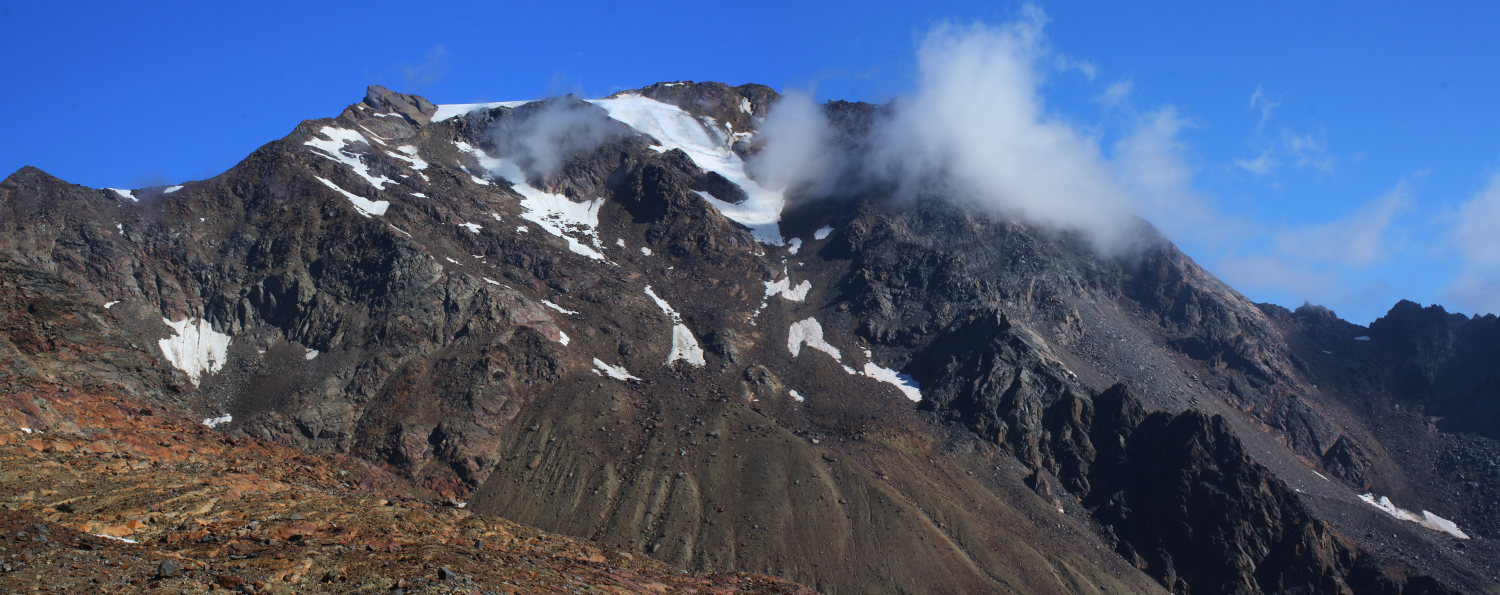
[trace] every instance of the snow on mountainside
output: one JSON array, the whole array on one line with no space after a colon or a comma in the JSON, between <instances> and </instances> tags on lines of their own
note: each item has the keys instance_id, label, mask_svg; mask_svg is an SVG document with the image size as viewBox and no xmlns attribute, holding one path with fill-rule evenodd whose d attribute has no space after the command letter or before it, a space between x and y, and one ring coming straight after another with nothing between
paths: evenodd
<instances>
[{"instance_id":1,"label":"snow on mountainside","mask_svg":"<svg viewBox=\"0 0 1500 595\"><path fill-rule=\"evenodd\" d=\"M701 190L697 193L727 217L751 229L758 240L774 246L784 243L778 224L787 199L781 191L765 188L747 174L744 160L732 150L733 141L749 139L749 131L735 133L732 128L705 118L696 117L675 106L634 94L620 94L611 98L591 101L607 110L610 116L655 139L661 144L651 148L660 152L674 149L684 151L700 169L718 174L743 190L748 198L734 204Z\"/></svg>"},{"instance_id":2,"label":"snow on mountainside","mask_svg":"<svg viewBox=\"0 0 1500 595\"><path fill-rule=\"evenodd\" d=\"M135 343L129 358L52 356L26 331L0 345L12 376L61 378L184 404L219 430L372 461L465 508L627 548L688 569L765 571L836 593L961 592L1379 592L1379 584L1427 594L1486 589L1497 565L1495 506L1449 495L1490 491L1500 480L1483 474L1492 439L1451 438L1396 392L1431 367L1382 329L1347 329L1314 313L1253 306L1142 225L1143 249L1127 259L1101 256L1078 238L870 183L818 200L762 185L746 165L765 140L756 134L778 96L761 85L667 83L587 101L570 98L442 106L377 87L336 117L309 121L220 176L168 190L89 190L25 169L0 184L0 264L45 272ZM858 146L875 107L834 101L822 108L845 141ZM1359 498L1382 493L1435 519L1408 523ZM1431 402L1483 415L1457 388ZM1441 369L1474 369L1478 358L1456 357ZM1464 479L1444 475L1436 460L1454 460Z\"/></svg>"}]
</instances>

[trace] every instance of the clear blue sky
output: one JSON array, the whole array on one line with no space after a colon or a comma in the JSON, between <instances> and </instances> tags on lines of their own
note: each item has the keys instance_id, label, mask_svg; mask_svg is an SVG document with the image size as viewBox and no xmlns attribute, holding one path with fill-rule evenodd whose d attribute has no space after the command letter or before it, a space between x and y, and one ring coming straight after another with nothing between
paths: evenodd
<instances>
[{"instance_id":1,"label":"clear blue sky","mask_svg":"<svg viewBox=\"0 0 1500 595\"><path fill-rule=\"evenodd\" d=\"M444 3L220 3L7 3L0 7L1 81L1 176L27 164L89 186L141 187L213 176L304 119L330 116L361 97L366 84L380 84L447 103L539 97L569 91L595 96L664 80L715 80L817 90L818 97L885 101L913 87L914 49L926 31L939 21L1002 23L1017 17L1018 3L931 1L894 3L743 2L653 6L645 3ZM1041 89L1051 113L1108 146L1140 115L1169 106L1188 123L1179 136L1195 193L1235 225L1177 236L1189 253L1254 299L1294 306L1305 300L1326 304L1354 322L1367 323L1402 297L1466 312L1500 310L1500 298L1488 296L1500 274L1496 244L1471 223L1466 242L1454 239L1467 219L1500 212L1479 203L1500 168L1500 66L1500 4L1475 2L1422 6L1410 3L1103 3L1039 2L1051 19L1045 31L1053 51L1087 67L1051 75Z\"/></svg>"}]
</instances>

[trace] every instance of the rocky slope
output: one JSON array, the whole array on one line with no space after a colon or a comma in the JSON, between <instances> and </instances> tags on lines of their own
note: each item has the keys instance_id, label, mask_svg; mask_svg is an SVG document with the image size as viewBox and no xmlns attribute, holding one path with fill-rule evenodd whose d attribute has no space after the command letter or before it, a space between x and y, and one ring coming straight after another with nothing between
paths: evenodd
<instances>
[{"instance_id":1,"label":"rocky slope","mask_svg":"<svg viewBox=\"0 0 1500 595\"><path fill-rule=\"evenodd\" d=\"M1494 506L1462 495L1495 493L1494 436L1472 425L1429 421L1428 415L1486 416L1495 400L1485 358L1495 339L1493 324L1403 324L1402 307L1366 332L1334 318L1255 305L1212 277L1142 222L1139 251L1103 258L1078 238L969 210L947 197L916 197L856 180L819 199L770 191L745 173L745 158L759 149L755 131L777 96L765 86L666 83L604 99L447 106L377 88L336 118L307 121L221 176L176 187L112 191L73 186L29 167L0 182L0 251L13 267L57 280L39 290L100 304L92 315L118 328L104 357L67 357L12 338L16 377L54 379L84 359L96 392L194 408L206 419L231 414L221 430L378 465L478 511L629 549L687 569L772 573L830 593L1045 592L1482 592L1498 584ZM1456 521L1469 539L1396 518L1358 498L1367 492ZM824 106L844 142L857 150L877 106L837 102ZM86 345L105 340L83 332L67 340ZM1369 406L1370 385L1390 405ZM1349 345L1383 350L1367 360ZM16 325L37 317L17 309Z\"/></svg>"},{"instance_id":2,"label":"rocky slope","mask_svg":"<svg viewBox=\"0 0 1500 595\"><path fill-rule=\"evenodd\" d=\"M80 369L87 357L110 361L122 333L96 314L97 305L73 300L46 275L9 266L0 295L5 345L15 347L5 369L27 374L7 374L5 395L0 398L0 590L9 593L352 593L588 592L593 593L813 593L805 588L770 577L742 574L688 575L640 555L543 532L468 510L460 501L444 500L381 466L343 456L312 455L233 432L227 435L185 418L182 411L107 386L113 375L92 378ZM78 376L46 379L17 365L16 353L40 363L65 362Z\"/></svg>"}]
</instances>

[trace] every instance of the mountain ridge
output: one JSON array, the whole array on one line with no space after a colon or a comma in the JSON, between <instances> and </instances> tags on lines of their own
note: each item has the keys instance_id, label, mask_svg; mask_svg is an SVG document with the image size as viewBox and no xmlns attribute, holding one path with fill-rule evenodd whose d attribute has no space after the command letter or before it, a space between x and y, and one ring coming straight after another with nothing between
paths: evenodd
<instances>
[{"instance_id":1,"label":"mountain ridge","mask_svg":"<svg viewBox=\"0 0 1500 595\"><path fill-rule=\"evenodd\" d=\"M491 132L543 118L547 105L479 108L435 121L438 105L373 86L365 99L331 119L309 120L221 176L134 198L70 185L25 167L0 183L5 255L61 274L148 338L169 338L156 320L205 320L230 337L226 366L196 385L179 376L170 392L210 417L229 410L233 429L318 451L347 452L386 464L444 494L470 497L482 511L643 551L680 566L768 571L832 592L985 590L1080 591L1152 580L1180 593L1318 585L1313 591L1381 592L1380 579L1415 584L1370 559L1417 547L1432 554L1407 561L1451 584L1484 585L1485 562L1387 518L1317 470L1404 502L1464 511L1463 525L1492 536L1496 505L1421 493L1420 483L1497 485L1494 478L1408 477L1409 462L1466 456L1482 467L1490 441L1401 453L1427 429L1426 421L1317 388L1370 364L1331 376L1314 364L1338 327L1323 317L1251 303L1164 241L1125 261L1102 259L1076 238L932 200L910 201L876 190L844 199L788 200L775 225L798 242L777 245L724 214L751 192L700 161L704 155L638 131L571 154L552 178L505 179L485 164L511 158ZM1159 480L1189 476L1242 456L1256 459L1244 482L1287 482L1275 498L1299 502L1269 524L1314 541L1267 557L1239 560L1228 584L1176 565L1200 542L1172 542L1128 512L1131 496L1163 487L1130 488L1094 465L1111 436L1140 433L1148 445L1180 439L1226 445ZM682 109L733 160L754 154L754 124L776 99L769 87L679 83L622 92ZM1100 395L1122 394L1165 417L1143 431L1135 413L1101 425L1092 418ZM823 108L853 143L872 106L832 102ZM860 367L906 372L921 384L919 405ZM1256 566L1287 555L1314 569L1297 578L1262 576ZM676 325L704 352L704 365L670 362L679 345ZM1385 544L1362 527L1390 525L1401 535ZM869 566L830 569L822 559L872 560ZM1405 378L1376 388L1392 405ZM784 486L761 494L745 503L741 486ZM614 380L597 361L644 380ZM1068 531L1049 530L1056 502ZM591 206L594 219L548 197ZM999 514L1020 528L997 528L985 517ZM1110 459L1129 469L1138 458L1115 452ZM1042 573L1012 560L1045 560ZM1483 536L1467 548L1494 551Z\"/></svg>"}]
</instances>

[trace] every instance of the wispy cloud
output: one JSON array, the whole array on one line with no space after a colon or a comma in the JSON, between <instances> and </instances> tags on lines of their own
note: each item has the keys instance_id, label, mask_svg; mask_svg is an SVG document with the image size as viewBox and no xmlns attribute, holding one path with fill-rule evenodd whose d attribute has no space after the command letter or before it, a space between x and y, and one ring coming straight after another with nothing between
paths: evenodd
<instances>
[{"instance_id":1,"label":"wispy cloud","mask_svg":"<svg viewBox=\"0 0 1500 595\"><path fill-rule=\"evenodd\" d=\"M1100 101L1106 106L1113 107L1121 105L1127 101L1131 96L1134 90L1134 82L1132 78L1127 78L1111 83L1100 97Z\"/></svg>"},{"instance_id":2,"label":"wispy cloud","mask_svg":"<svg viewBox=\"0 0 1500 595\"><path fill-rule=\"evenodd\" d=\"M1326 172L1333 170L1334 162L1328 151L1327 144L1322 134L1308 133L1299 133L1288 130L1283 130L1282 137L1282 145L1294 164L1300 168L1317 170Z\"/></svg>"},{"instance_id":3,"label":"wispy cloud","mask_svg":"<svg viewBox=\"0 0 1500 595\"><path fill-rule=\"evenodd\" d=\"M1458 276L1445 291L1458 309L1484 313L1500 313L1500 174L1495 174L1481 191L1460 206L1453 231L1453 246L1462 264Z\"/></svg>"},{"instance_id":4,"label":"wispy cloud","mask_svg":"<svg viewBox=\"0 0 1500 595\"><path fill-rule=\"evenodd\" d=\"M1183 131L1195 126L1192 121L1180 115L1177 109L1169 106L1138 115L1130 131L1113 145L1110 157L1115 175L1131 198L1131 207L1135 213L1145 218L1176 239L1216 243L1236 239L1237 233L1243 226L1231 224L1231 218L1219 210L1211 199L1197 188L1194 181L1197 172L1189 157L1190 147L1182 138Z\"/></svg>"},{"instance_id":5,"label":"wispy cloud","mask_svg":"<svg viewBox=\"0 0 1500 595\"><path fill-rule=\"evenodd\" d=\"M1098 69L1097 65L1089 61L1077 59L1061 55L1057 55L1053 61L1058 70L1066 72L1070 71L1079 73L1089 80L1092 81L1098 77Z\"/></svg>"},{"instance_id":6,"label":"wispy cloud","mask_svg":"<svg viewBox=\"0 0 1500 595\"><path fill-rule=\"evenodd\" d=\"M433 83L439 80L449 72L448 51L444 45L437 45L427 51L422 62L414 64L403 64L399 69L407 84L413 87L422 87Z\"/></svg>"},{"instance_id":7,"label":"wispy cloud","mask_svg":"<svg viewBox=\"0 0 1500 595\"><path fill-rule=\"evenodd\" d=\"M1326 173L1335 170L1335 160L1329 150L1325 136L1319 132L1303 132L1284 126L1275 131L1270 131L1274 112L1284 103L1281 98L1271 96L1261 85L1257 85L1251 94L1248 102L1249 110L1258 117L1248 143L1258 151L1257 156L1237 159L1232 162L1235 167L1260 177L1270 177L1286 164L1300 170L1312 170Z\"/></svg>"},{"instance_id":8,"label":"wispy cloud","mask_svg":"<svg viewBox=\"0 0 1500 595\"><path fill-rule=\"evenodd\" d=\"M1255 254L1246 256L1233 256L1222 259L1217 265L1218 273L1233 286L1243 291L1252 290L1272 290L1300 296L1304 299L1321 302L1336 294L1337 284L1334 278L1324 272L1315 270L1304 262L1278 254Z\"/></svg>"},{"instance_id":9,"label":"wispy cloud","mask_svg":"<svg viewBox=\"0 0 1500 595\"><path fill-rule=\"evenodd\" d=\"M1370 280L1368 272L1391 261L1407 247L1411 230L1409 214L1416 209L1414 181L1422 176L1418 174L1400 181L1390 190L1343 217L1315 224L1263 229L1254 234L1261 239L1233 246L1215 264L1216 271L1229 283L1243 291L1293 296L1296 301L1307 300L1315 303L1351 305L1360 308L1384 306L1390 289L1380 280Z\"/></svg>"},{"instance_id":10,"label":"wispy cloud","mask_svg":"<svg viewBox=\"0 0 1500 595\"><path fill-rule=\"evenodd\" d=\"M833 138L833 129L810 93L799 91L786 91L759 130L767 138L774 139L775 149L760 152L748 162L753 176L767 187L779 189L800 189L807 184L820 181L831 184L831 176L822 175L838 166L832 162L837 158L835 151L828 150ZM817 192L824 192L827 188L819 188Z\"/></svg>"},{"instance_id":11,"label":"wispy cloud","mask_svg":"<svg viewBox=\"0 0 1500 595\"><path fill-rule=\"evenodd\" d=\"M1261 85L1257 85L1250 97L1249 102L1249 109L1253 112L1258 112L1259 116L1258 128L1263 128L1268 124L1275 109L1281 105L1281 100L1272 98L1268 96Z\"/></svg>"},{"instance_id":12,"label":"wispy cloud","mask_svg":"<svg viewBox=\"0 0 1500 595\"><path fill-rule=\"evenodd\" d=\"M1267 148L1258 156L1252 159L1238 159L1234 161L1235 166L1254 174L1262 176L1270 175L1280 166L1280 162L1276 159L1274 148Z\"/></svg>"},{"instance_id":13,"label":"wispy cloud","mask_svg":"<svg viewBox=\"0 0 1500 595\"><path fill-rule=\"evenodd\" d=\"M1305 227L1284 231L1275 238L1275 246L1284 255L1298 257L1302 260L1347 267L1364 268L1383 261L1400 248L1406 239L1395 225L1398 217L1411 211L1414 205L1412 186L1410 180L1402 180L1389 192L1367 203L1345 218Z\"/></svg>"}]
</instances>

